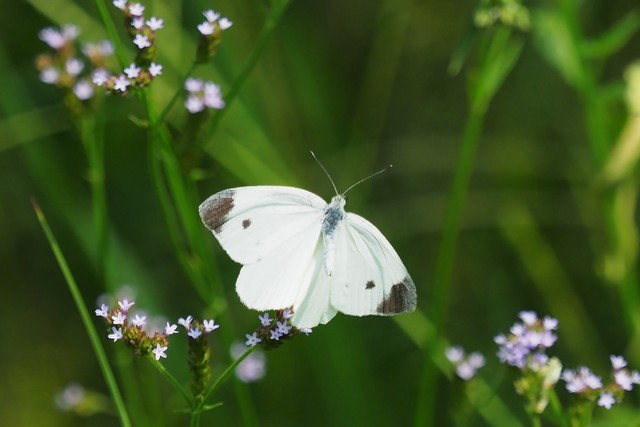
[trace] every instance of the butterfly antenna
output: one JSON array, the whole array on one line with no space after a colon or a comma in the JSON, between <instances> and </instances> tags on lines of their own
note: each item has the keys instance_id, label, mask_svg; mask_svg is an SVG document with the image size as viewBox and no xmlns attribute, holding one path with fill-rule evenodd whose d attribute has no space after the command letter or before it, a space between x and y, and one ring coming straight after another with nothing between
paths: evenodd
<instances>
[{"instance_id":1,"label":"butterfly antenna","mask_svg":"<svg viewBox=\"0 0 640 427\"><path fill-rule=\"evenodd\" d=\"M310 151L311 154L316 161L320 166L327 176L331 183L333 187L336 194L337 195L339 195L338 191L330 175L326 169L316 156L314 152L312 151Z\"/></svg>"},{"instance_id":2,"label":"butterfly antenna","mask_svg":"<svg viewBox=\"0 0 640 427\"><path fill-rule=\"evenodd\" d=\"M378 175L388 170L394 166L392 165L388 165L388 166L381 170L377 172L362 179L350 186L347 190L342 193L344 197L348 191L365 181Z\"/></svg>"}]
</instances>

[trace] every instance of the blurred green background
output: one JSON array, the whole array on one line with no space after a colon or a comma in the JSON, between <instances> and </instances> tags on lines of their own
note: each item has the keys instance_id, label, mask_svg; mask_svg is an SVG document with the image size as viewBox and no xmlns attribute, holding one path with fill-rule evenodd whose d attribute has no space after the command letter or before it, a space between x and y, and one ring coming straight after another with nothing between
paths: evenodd
<instances>
[{"instance_id":1,"label":"blurred green background","mask_svg":"<svg viewBox=\"0 0 640 427\"><path fill-rule=\"evenodd\" d=\"M531 2L531 30L510 33L522 49L489 103L475 154L466 201L461 208L460 232L446 297L433 295L438 253L452 183L469 118L470 93L487 55L481 48L494 29L471 29L477 4L471 1L295 0L285 9L250 75L211 133L204 135L197 171L197 202L222 189L240 185L277 184L303 187L329 200L334 191L308 151L313 149L332 175L339 190L390 163L395 168L351 192L347 209L371 220L395 246L417 285L419 312L398 319L337 317L330 323L267 354L267 377L255 384L233 386L233 379L213 398L225 405L205 416L202 425L412 425L421 406L436 408L424 425L509 425L500 410L467 398L468 389L448 371L426 386L422 380L426 359L438 361L443 339L484 353L489 363L480 373L490 391L477 400L497 395L510 415L526 424L522 401L512 390L513 373L496 362L493 336L508 329L520 310L528 309L560 319L559 341L552 351L568 368L586 364L602 376L609 372L609 354L625 354L634 368L640 368L637 299L635 154L623 155L624 170L610 179L604 172L624 128L637 119L625 105L624 70L640 56L636 0ZM238 269L203 226L211 263L219 268L225 295L218 294L215 305L197 295L175 254L154 185L149 158L149 132L134 123L146 115L137 97L107 97L98 113L105 121L105 168L109 238L109 261L97 257L87 160L82 142L54 87L40 82L34 56L49 49L37 36L40 28L73 23L81 27L80 41L96 41L106 36L94 1L28 0L4 3L0 17L0 384L0 426L117 426L117 417L101 414L86 418L56 410L52 397L70 381L107 395L107 390L81 320L30 204L36 198L51 224L90 309L98 296L127 285L135 289L138 308L169 318L229 314L237 340L258 326L257 314L240 305L233 286ZM165 68L150 97L160 111L178 88L193 58L202 11L212 8L233 20L212 63L198 68L193 75L218 82L227 94L255 48L274 4L256 1L146 1L147 14L164 18L165 28L158 33L158 60ZM107 341L103 340L124 389L127 406L145 409L133 411L134 425L187 426L182 402L152 367ZM631 393L622 406L596 415L602 425L637 425L637 394ZM184 334L173 340L165 366L186 384ZM214 372L220 373L230 360L222 336L212 336ZM167 118L172 135L183 135L187 116L180 99ZM429 327L433 310L444 313L437 330L438 346ZM450 63L453 56L467 58L459 74L451 74ZM608 39L597 39L623 20L628 26ZM580 35L580 49L574 52L566 29ZM238 387L248 398L250 408L238 402ZM571 23L565 28L553 20L556 13ZM120 24L116 9L107 2L109 14Z\"/></svg>"}]
</instances>

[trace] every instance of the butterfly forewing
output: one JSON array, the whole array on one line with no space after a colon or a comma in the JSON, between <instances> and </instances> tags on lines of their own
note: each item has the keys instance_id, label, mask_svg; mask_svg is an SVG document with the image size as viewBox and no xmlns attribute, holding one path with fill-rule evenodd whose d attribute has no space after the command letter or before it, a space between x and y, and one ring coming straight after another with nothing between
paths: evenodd
<instances>
[{"instance_id":1,"label":"butterfly forewing","mask_svg":"<svg viewBox=\"0 0 640 427\"><path fill-rule=\"evenodd\" d=\"M348 212L344 222L336 234L336 268L331 290L331 303L337 310L346 314L359 316L368 315L387 315L404 312L413 311L416 306L416 292L414 283L399 257L389 242L375 226L360 216Z\"/></svg>"},{"instance_id":2,"label":"butterfly forewing","mask_svg":"<svg viewBox=\"0 0 640 427\"><path fill-rule=\"evenodd\" d=\"M308 233L311 228L320 223L326 202L319 197L307 191L291 187L271 186L252 186L225 190L211 196L200 205L199 211L202 221L213 233L223 248L233 260L244 265L250 264L270 253L287 241L301 233Z\"/></svg>"}]
</instances>

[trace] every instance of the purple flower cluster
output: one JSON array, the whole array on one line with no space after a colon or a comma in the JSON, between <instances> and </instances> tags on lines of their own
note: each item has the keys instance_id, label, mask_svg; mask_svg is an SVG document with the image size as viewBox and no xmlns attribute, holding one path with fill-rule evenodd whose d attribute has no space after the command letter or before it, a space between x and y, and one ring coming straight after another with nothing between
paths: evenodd
<instances>
[{"instance_id":1,"label":"purple flower cluster","mask_svg":"<svg viewBox=\"0 0 640 427\"><path fill-rule=\"evenodd\" d=\"M202 80L194 78L188 78L185 83L185 88L188 94L187 100L185 102L185 106L189 113L194 114L204 111L205 108L222 109L225 105L220 88L220 87L212 82L205 82Z\"/></svg>"},{"instance_id":2,"label":"purple flower cluster","mask_svg":"<svg viewBox=\"0 0 640 427\"><path fill-rule=\"evenodd\" d=\"M621 356L612 355L610 358L612 366L612 380L609 384L603 385L602 379L594 374L586 367L580 367L574 370L563 370L561 377L565 382L567 391L571 393L582 395L588 399L593 400L597 399L597 404L602 407L609 409L616 403L622 399L625 391L631 391L634 385L640 384L640 374L636 371L630 371L626 368L627 364L626 360Z\"/></svg>"},{"instance_id":3,"label":"purple flower cluster","mask_svg":"<svg viewBox=\"0 0 640 427\"><path fill-rule=\"evenodd\" d=\"M258 317L261 323L260 328L252 334L246 334L247 341L244 343L248 346L254 346L262 342L262 346L269 349L277 347L284 340L290 338L296 334L301 332L307 335L312 332L311 328L305 328L299 329L292 326L290 320L293 316L293 310L289 308L277 310L275 319L271 319L267 311Z\"/></svg>"},{"instance_id":4,"label":"purple flower cluster","mask_svg":"<svg viewBox=\"0 0 640 427\"><path fill-rule=\"evenodd\" d=\"M94 88L88 77L87 69L94 69L103 66L107 57L113 55L113 47L111 43L105 40L95 44L89 43L82 45L81 50L84 56L79 53L76 47L76 40L80 33L80 29L74 25L66 25L61 28L48 27L41 30L38 35L40 39L53 49L55 53L47 53L39 55L36 59L36 66L40 73L40 79L43 83L54 85L62 89L70 96L74 97L76 101L86 102L94 97Z\"/></svg>"},{"instance_id":5,"label":"purple flower cluster","mask_svg":"<svg viewBox=\"0 0 640 427\"><path fill-rule=\"evenodd\" d=\"M202 64L207 62L215 56L218 46L221 42L222 38L222 33L233 25L233 22L219 13L212 10L208 10L202 13L205 16L206 20L197 26L200 36L196 57L196 62Z\"/></svg>"},{"instance_id":6,"label":"purple flower cluster","mask_svg":"<svg viewBox=\"0 0 640 427\"><path fill-rule=\"evenodd\" d=\"M132 348L137 355L144 356L154 353L156 360L167 357L165 352L168 348L168 336L176 333L176 325L171 325L168 321L163 332L156 331L150 336L147 332L145 327L147 323L146 316L136 314L132 319L129 312L135 303L125 298L118 302L118 308L111 309L103 303L100 308L95 310L96 316L105 318L106 323L110 326L110 334L107 336L114 341L123 340L128 346Z\"/></svg>"},{"instance_id":7,"label":"purple flower cluster","mask_svg":"<svg viewBox=\"0 0 640 427\"><path fill-rule=\"evenodd\" d=\"M456 368L456 374L462 379L466 381L474 377L478 369L484 366L485 362L485 358L481 353L473 352L467 355L461 346L457 346L446 348L445 355L450 362L453 363Z\"/></svg>"},{"instance_id":8,"label":"purple flower cluster","mask_svg":"<svg viewBox=\"0 0 640 427\"><path fill-rule=\"evenodd\" d=\"M547 363L549 359L545 352L549 348L556 342L557 337L553 331L557 330L558 322L556 319L549 317L543 319L539 319L534 311L523 311L518 314L522 322L515 323L511 328L508 335L500 334L494 338L495 343L499 345L498 358L503 363L523 369L529 368L535 370Z\"/></svg>"},{"instance_id":9,"label":"purple flower cluster","mask_svg":"<svg viewBox=\"0 0 640 427\"><path fill-rule=\"evenodd\" d=\"M132 42L136 47L136 58L121 74L111 75L104 67L95 69L92 75L92 81L95 86L103 87L111 93L125 94L130 87L142 88L150 84L153 79L162 74L163 67L153 61L155 55L156 39L156 32L164 27L164 21L156 17L145 19L144 14L145 7L139 3L131 3L126 0L114 0L113 5L122 11Z\"/></svg>"}]
</instances>

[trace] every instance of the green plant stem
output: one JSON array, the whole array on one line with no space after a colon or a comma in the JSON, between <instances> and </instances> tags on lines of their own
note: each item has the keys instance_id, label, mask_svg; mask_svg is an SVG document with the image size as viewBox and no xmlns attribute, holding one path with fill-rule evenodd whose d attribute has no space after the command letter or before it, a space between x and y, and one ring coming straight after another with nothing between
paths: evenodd
<instances>
[{"instance_id":1,"label":"green plant stem","mask_svg":"<svg viewBox=\"0 0 640 427\"><path fill-rule=\"evenodd\" d=\"M533 413L533 412L529 414L531 421L531 423L532 427L540 427L542 426L541 422L540 417L537 413Z\"/></svg>"},{"instance_id":2,"label":"green plant stem","mask_svg":"<svg viewBox=\"0 0 640 427\"><path fill-rule=\"evenodd\" d=\"M94 3L98 11L110 41L114 43L115 49L115 54L119 64L123 69L128 62L127 58L125 54L126 49L124 47L123 43L118 34L115 24L111 18L105 0L94 0Z\"/></svg>"},{"instance_id":3,"label":"green plant stem","mask_svg":"<svg viewBox=\"0 0 640 427\"><path fill-rule=\"evenodd\" d=\"M179 161L170 143L169 136L164 126L152 128L152 138L150 150L151 162L158 163L153 168L158 168L154 173L154 178L165 216L170 221L166 224L169 228L180 259L201 298L212 306L219 307L224 305L215 302L223 300L224 291L218 273L213 256L208 249L204 239L209 236L198 217L195 184L183 176ZM239 402L244 409L243 417L255 418L246 390L239 386L234 389ZM226 347L230 346L235 334L231 317L228 311L223 311L224 330L223 335ZM147 109L149 121L155 124L157 116L148 102L146 94L142 91L141 98ZM185 244L180 243L184 238ZM166 188L163 181L166 180Z\"/></svg>"},{"instance_id":4,"label":"green plant stem","mask_svg":"<svg viewBox=\"0 0 640 427\"><path fill-rule=\"evenodd\" d=\"M584 111L586 132L596 171L601 171L607 162L613 143L614 137L608 124L606 106L602 101L594 67L588 57L579 56L575 61L579 66L578 81L571 82L580 96ZM630 266L624 276L618 279L616 284L619 295L624 308L623 313L626 324L632 336L632 342L640 342L640 318L637 313L640 313L640 295L638 291L638 279L635 273L635 266ZM615 203L617 188L613 187L606 190L602 196L602 213L604 220L605 239L610 251L621 246L620 235L626 232L617 217ZM578 4L570 0L562 0L560 4L561 15L571 34L571 40L574 52L584 52L581 48L585 38L581 31L579 21Z\"/></svg>"},{"instance_id":5,"label":"green plant stem","mask_svg":"<svg viewBox=\"0 0 640 427\"><path fill-rule=\"evenodd\" d=\"M520 55L522 42L514 38L509 28L498 27L482 38L480 43L481 53L478 69L472 82L470 93L469 116L465 125L460 154L457 161L445 215L442 236L438 249L431 316L438 335L442 332L455 256L456 244L458 239L462 212L475 159L475 155L485 116L491 101ZM431 356L427 355L420 385L418 404L415 421L416 426L424 427L432 424L434 415L438 372Z\"/></svg>"},{"instance_id":6,"label":"green plant stem","mask_svg":"<svg viewBox=\"0 0 640 427\"><path fill-rule=\"evenodd\" d=\"M258 38L256 45L241 69L228 92L224 96L226 107L218 111L213 117L208 127L206 134L211 135L214 133L221 120L238 94L257 63L273 33L277 27L284 13L292 0L279 0L273 2L272 7Z\"/></svg>"},{"instance_id":7,"label":"green plant stem","mask_svg":"<svg viewBox=\"0 0 640 427\"><path fill-rule=\"evenodd\" d=\"M564 411L562 405L554 388L548 390L549 401L549 405L552 413L558 425L562 427L567 427L567 422Z\"/></svg>"},{"instance_id":8,"label":"green plant stem","mask_svg":"<svg viewBox=\"0 0 640 427\"><path fill-rule=\"evenodd\" d=\"M88 178L91 186L92 210L94 221L94 231L96 242L96 259L99 276L103 284L107 285L108 244L108 216L105 178L104 143L104 134L100 128L103 123L102 119L98 118L85 118L80 120L80 132L87 158L89 167Z\"/></svg>"},{"instance_id":9,"label":"green plant stem","mask_svg":"<svg viewBox=\"0 0 640 427\"><path fill-rule=\"evenodd\" d=\"M448 204L446 210L441 241L439 245L436 266L435 280L433 290L433 308L431 312L431 317L436 328L441 328L444 318L444 312L446 308L448 286L450 282L454 263L456 245L459 235L460 223L476 153L485 115L484 110L474 109L471 113L465 127L460 154L456 166Z\"/></svg>"},{"instance_id":10,"label":"green plant stem","mask_svg":"<svg viewBox=\"0 0 640 427\"><path fill-rule=\"evenodd\" d=\"M436 264L436 273L433 291L432 321L437 331L441 330L446 305L447 293L453 267L456 244L458 238L461 214L465 199L484 118L484 110L471 110L471 114L466 124L461 151L455 170L454 178L450 194L450 200L447 207L443 229L443 235L439 246ZM435 413L436 379L439 373L437 367L429 357L425 363L418 401L420 405L416 415L415 426L427 426Z\"/></svg>"},{"instance_id":11,"label":"green plant stem","mask_svg":"<svg viewBox=\"0 0 640 427\"><path fill-rule=\"evenodd\" d=\"M197 67L198 63L194 61L188 70L185 74L180 84L172 97L165 107L155 120L152 125L153 128L156 128L164 123L166 117L173 107L179 98L184 92L184 86L186 81Z\"/></svg>"},{"instance_id":12,"label":"green plant stem","mask_svg":"<svg viewBox=\"0 0 640 427\"><path fill-rule=\"evenodd\" d=\"M50 228L46 219L42 211L37 203L33 200L33 207L37 217L63 274L68 287L89 337L91 343L116 408L121 423L123 427L130 427L131 423L115 378L108 362L107 357L96 330L92 322L92 319L79 291L75 280L53 233Z\"/></svg>"},{"instance_id":13,"label":"green plant stem","mask_svg":"<svg viewBox=\"0 0 640 427\"><path fill-rule=\"evenodd\" d=\"M190 395L187 391L177 380L163 365L152 356L149 356L149 360L154 367L165 377L183 397L186 403L191 407L193 406L193 400Z\"/></svg>"},{"instance_id":14,"label":"green plant stem","mask_svg":"<svg viewBox=\"0 0 640 427\"><path fill-rule=\"evenodd\" d=\"M192 413L190 424L190 427L199 427L200 423L200 416L207 401L214 392L224 383L239 364L255 350L255 346L251 346L239 357L230 364L227 368L206 391L202 393L202 397Z\"/></svg>"}]
</instances>

